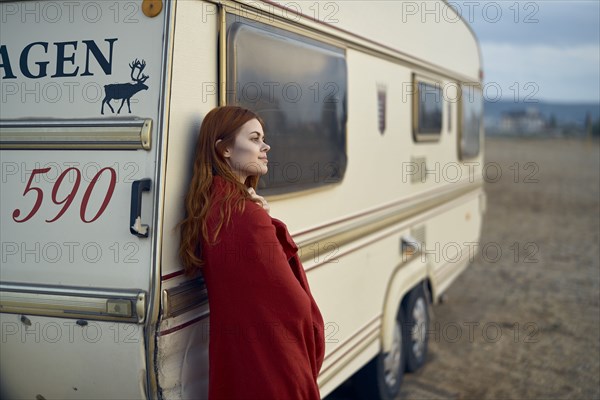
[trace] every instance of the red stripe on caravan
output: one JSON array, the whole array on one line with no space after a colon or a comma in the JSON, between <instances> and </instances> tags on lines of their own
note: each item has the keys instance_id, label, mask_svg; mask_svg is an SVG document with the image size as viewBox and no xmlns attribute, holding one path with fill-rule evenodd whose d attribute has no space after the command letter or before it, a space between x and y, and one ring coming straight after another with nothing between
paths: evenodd
<instances>
[{"instance_id":1,"label":"red stripe on caravan","mask_svg":"<svg viewBox=\"0 0 600 400\"><path fill-rule=\"evenodd\" d=\"M163 281L167 281L168 280L184 274L185 271L183 269L166 275L161 276L161 280Z\"/></svg>"},{"instance_id":2,"label":"red stripe on caravan","mask_svg":"<svg viewBox=\"0 0 600 400\"><path fill-rule=\"evenodd\" d=\"M207 314L202 315L191 320L181 325L176 326L172 328L167 329L158 333L158 336L164 336L180 330L187 327L208 317L209 316L208 312Z\"/></svg>"}]
</instances>

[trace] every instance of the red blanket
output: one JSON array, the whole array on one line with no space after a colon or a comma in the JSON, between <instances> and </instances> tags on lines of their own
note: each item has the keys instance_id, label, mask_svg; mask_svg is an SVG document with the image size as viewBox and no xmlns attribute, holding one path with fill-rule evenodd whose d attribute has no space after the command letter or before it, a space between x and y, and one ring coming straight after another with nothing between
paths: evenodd
<instances>
[{"instance_id":1,"label":"red blanket","mask_svg":"<svg viewBox=\"0 0 600 400\"><path fill-rule=\"evenodd\" d=\"M256 203L246 199L244 212L233 211L230 223L223 226L216 244L202 246L205 265L204 276L208 292L210 309L209 380L209 399L278 399L320 399L316 381L324 356L324 326L320 312L311 294L304 270L297 254L298 249L282 222L272 218ZM220 177L215 177L212 186L214 200L222 199L230 184ZM219 215L219 204L215 201L208 217L210 233Z\"/></svg>"}]
</instances>

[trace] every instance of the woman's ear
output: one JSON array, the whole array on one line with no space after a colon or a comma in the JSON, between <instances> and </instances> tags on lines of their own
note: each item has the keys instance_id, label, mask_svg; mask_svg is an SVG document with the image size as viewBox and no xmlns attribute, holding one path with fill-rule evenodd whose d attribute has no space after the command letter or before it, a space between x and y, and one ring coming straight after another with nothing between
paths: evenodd
<instances>
[{"instance_id":1,"label":"woman's ear","mask_svg":"<svg viewBox=\"0 0 600 400\"><path fill-rule=\"evenodd\" d=\"M231 153L229 148L227 146L223 151L222 156L226 158L230 158L231 157ZM222 141L222 139L220 139L215 142L215 150L216 148L217 152L220 152L220 146L219 146Z\"/></svg>"}]
</instances>

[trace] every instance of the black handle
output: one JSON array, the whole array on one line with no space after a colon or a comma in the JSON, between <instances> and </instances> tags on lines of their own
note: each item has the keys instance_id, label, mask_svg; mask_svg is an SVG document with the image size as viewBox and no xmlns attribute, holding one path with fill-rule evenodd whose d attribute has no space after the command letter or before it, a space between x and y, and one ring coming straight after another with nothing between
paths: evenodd
<instances>
[{"instance_id":1,"label":"black handle","mask_svg":"<svg viewBox=\"0 0 600 400\"><path fill-rule=\"evenodd\" d=\"M148 237L149 233L148 225L141 224L142 194L145 191L149 191L151 187L151 179L145 178L146 179L137 180L132 183L131 201L130 218L130 232L134 235L140 237Z\"/></svg>"}]
</instances>

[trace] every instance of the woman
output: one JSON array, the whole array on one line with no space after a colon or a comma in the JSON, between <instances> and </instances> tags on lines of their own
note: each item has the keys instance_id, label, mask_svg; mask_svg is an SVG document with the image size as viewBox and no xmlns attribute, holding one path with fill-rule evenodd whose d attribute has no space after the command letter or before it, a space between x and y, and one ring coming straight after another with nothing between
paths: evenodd
<instances>
[{"instance_id":1,"label":"woman","mask_svg":"<svg viewBox=\"0 0 600 400\"><path fill-rule=\"evenodd\" d=\"M202 272L207 286L210 308L209 373L209 399L320 399L316 381L324 353L324 329L322 317L311 294L304 271L297 254L297 248L283 223L270 217L267 202L255 192L259 178L268 172L267 153L271 147L265 143L263 124L257 115L241 107L225 106L211 110L203 120L197 145L192 182L186 198L187 216L181 224L180 256L189 276Z\"/></svg>"}]
</instances>

